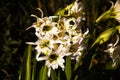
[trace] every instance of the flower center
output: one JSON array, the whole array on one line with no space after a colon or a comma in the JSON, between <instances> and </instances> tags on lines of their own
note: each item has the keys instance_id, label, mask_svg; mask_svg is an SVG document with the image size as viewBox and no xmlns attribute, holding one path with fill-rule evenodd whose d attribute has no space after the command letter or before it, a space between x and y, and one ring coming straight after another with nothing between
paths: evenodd
<instances>
[{"instance_id":1,"label":"flower center","mask_svg":"<svg viewBox=\"0 0 120 80\"><path fill-rule=\"evenodd\" d=\"M49 57L49 61L52 62L55 60L57 60L58 56L57 54L51 54Z\"/></svg>"},{"instance_id":2,"label":"flower center","mask_svg":"<svg viewBox=\"0 0 120 80\"><path fill-rule=\"evenodd\" d=\"M43 27L43 31L46 31L44 32L49 31L52 29L52 26L47 25Z\"/></svg>"},{"instance_id":3,"label":"flower center","mask_svg":"<svg viewBox=\"0 0 120 80\"><path fill-rule=\"evenodd\" d=\"M61 30L65 30L64 22L62 21L60 21L59 24L59 29Z\"/></svg>"},{"instance_id":4,"label":"flower center","mask_svg":"<svg viewBox=\"0 0 120 80\"><path fill-rule=\"evenodd\" d=\"M77 51L77 46L75 45L71 45L70 49L68 50L73 53Z\"/></svg>"},{"instance_id":5,"label":"flower center","mask_svg":"<svg viewBox=\"0 0 120 80\"><path fill-rule=\"evenodd\" d=\"M37 22L36 25L36 27L40 27L42 23L43 22Z\"/></svg>"},{"instance_id":6,"label":"flower center","mask_svg":"<svg viewBox=\"0 0 120 80\"><path fill-rule=\"evenodd\" d=\"M70 25L74 25L75 23L72 21L69 22Z\"/></svg>"},{"instance_id":7,"label":"flower center","mask_svg":"<svg viewBox=\"0 0 120 80\"><path fill-rule=\"evenodd\" d=\"M51 43L49 42L51 41L47 40L45 41L40 44L41 48L49 47L47 46Z\"/></svg>"}]
</instances>

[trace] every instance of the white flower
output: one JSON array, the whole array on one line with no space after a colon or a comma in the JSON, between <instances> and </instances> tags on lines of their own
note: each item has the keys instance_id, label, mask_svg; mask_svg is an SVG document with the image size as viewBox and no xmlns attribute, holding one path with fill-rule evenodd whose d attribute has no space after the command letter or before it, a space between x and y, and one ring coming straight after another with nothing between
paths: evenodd
<instances>
[{"instance_id":1,"label":"white flower","mask_svg":"<svg viewBox=\"0 0 120 80\"><path fill-rule=\"evenodd\" d=\"M72 44L79 43L80 44L85 41L86 38L89 32L89 29L86 29L88 30L84 33L82 33L81 29L79 32L75 31L72 32L71 30L72 33L71 34L71 40Z\"/></svg>"},{"instance_id":2,"label":"white flower","mask_svg":"<svg viewBox=\"0 0 120 80\"><path fill-rule=\"evenodd\" d=\"M115 44L111 43L107 46L110 47L106 50L104 51L107 52L108 52L113 61L113 66L112 64L113 68L116 64L117 60L119 60L120 58L120 46L115 46L117 45L119 41L119 37L117 35L117 42L116 40Z\"/></svg>"},{"instance_id":3,"label":"white flower","mask_svg":"<svg viewBox=\"0 0 120 80\"><path fill-rule=\"evenodd\" d=\"M82 4L80 4L82 3L77 1L79 0L76 0L73 5L71 9L70 9L68 13L71 14L80 12L83 8Z\"/></svg>"},{"instance_id":4,"label":"white flower","mask_svg":"<svg viewBox=\"0 0 120 80\"><path fill-rule=\"evenodd\" d=\"M75 30L77 26L76 21L76 19L74 18L70 18L64 21L65 23L65 25L67 30L71 29Z\"/></svg>"},{"instance_id":5,"label":"white flower","mask_svg":"<svg viewBox=\"0 0 120 80\"><path fill-rule=\"evenodd\" d=\"M72 55L71 56L70 55L71 59L78 61L78 59L82 54L83 49L84 51L84 47L80 45L78 44L80 43L76 43L76 44L70 46L69 51L68 53Z\"/></svg>"},{"instance_id":6,"label":"white flower","mask_svg":"<svg viewBox=\"0 0 120 80\"><path fill-rule=\"evenodd\" d=\"M83 49L86 49L85 44L86 43L84 43L86 38L89 31L87 28L87 31L84 33L81 32L81 31L77 33L77 32L72 33L71 35L71 39L70 44L71 44L69 50L68 54L69 53L71 53L71 59L76 59L74 60L78 61L78 58L83 54L81 53L85 50Z\"/></svg>"},{"instance_id":7,"label":"white flower","mask_svg":"<svg viewBox=\"0 0 120 80\"><path fill-rule=\"evenodd\" d=\"M47 37L42 37L44 38L40 40L40 39L35 42L36 45L38 45L34 48L38 51L37 52L41 53L41 52L45 54L48 54L46 53L50 51L49 50L53 48L54 46L53 47L54 40L50 39Z\"/></svg>"},{"instance_id":8,"label":"white flower","mask_svg":"<svg viewBox=\"0 0 120 80\"><path fill-rule=\"evenodd\" d=\"M39 32L40 32L39 35L46 36L46 35L51 36L49 35L57 34L57 30L58 30L56 26L57 24L53 22L48 22L50 23L46 23L42 24Z\"/></svg>"},{"instance_id":9,"label":"white flower","mask_svg":"<svg viewBox=\"0 0 120 80\"><path fill-rule=\"evenodd\" d=\"M76 35L71 35L73 36L71 40L72 44L78 43L81 39L82 38L78 35L80 34Z\"/></svg>"},{"instance_id":10,"label":"white flower","mask_svg":"<svg viewBox=\"0 0 120 80\"><path fill-rule=\"evenodd\" d=\"M45 35L46 32L53 33L55 34L56 30L57 32L57 28L55 28L55 27L57 23L53 22L52 19L57 18L59 17L55 16L43 17L43 13L41 9L38 8L38 9L41 13L41 18L40 18L35 15L30 15L36 18L38 20L34 23L32 23L34 24L26 29L28 29L33 27L34 29L35 27L35 34L38 38L42 38L42 35Z\"/></svg>"},{"instance_id":11,"label":"white flower","mask_svg":"<svg viewBox=\"0 0 120 80\"><path fill-rule=\"evenodd\" d=\"M56 16L43 17L43 13L41 9L39 9L41 13L41 18L36 17L38 16L32 15L37 18L36 24L35 22L32 26L34 29L35 27L35 34L38 38L38 40L36 42L32 43L33 42L28 42L28 44L36 45L35 50L37 51L36 60L39 61L45 61L45 64L48 68L48 76L50 76L51 70L52 69L54 70L59 68L60 66L64 71L64 64L65 62L64 57L69 56L73 59L77 61L78 61L78 58L82 55L82 51L85 49L84 42L85 39L89 31L87 28L87 31L84 33L82 33L81 27L79 25L81 17L74 18L74 17L67 18L63 17L61 18L60 16L59 18ZM70 15L76 13L78 14L82 9L81 4L80 2L79 4L77 0L76 0L74 4L70 10ZM59 20L55 21L54 20L55 18Z\"/></svg>"},{"instance_id":12,"label":"white flower","mask_svg":"<svg viewBox=\"0 0 120 80\"><path fill-rule=\"evenodd\" d=\"M49 52L49 54L41 57L41 56L36 56L36 59L39 61L45 60L45 63L48 68L48 76L50 76L50 72L51 68L54 69L58 69L58 65L59 66L63 69L61 70L64 70L64 62L65 62L63 57L64 57L63 53L62 52L62 45L60 45L57 50L53 51L53 50ZM39 55L39 53L37 54Z\"/></svg>"}]
</instances>

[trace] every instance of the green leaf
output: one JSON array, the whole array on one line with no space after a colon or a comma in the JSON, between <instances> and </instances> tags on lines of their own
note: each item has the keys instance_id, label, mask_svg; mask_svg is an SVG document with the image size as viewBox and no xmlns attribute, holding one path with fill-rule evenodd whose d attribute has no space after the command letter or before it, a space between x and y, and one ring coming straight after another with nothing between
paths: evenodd
<instances>
[{"instance_id":1,"label":"green leaf","mask_svg":"<svg viewBox=\"0 0 120 80\"><path fill-rule=\"evenodd\" d=\"M93 65L93 61L96 55L95 53L92 57L89 67L89 71L91 69Z\"/></svg>"},{"instance_id":2,"label":"green leaf","mask_svg":"<svg viewBox=\"0 0 120 80\"><path fill-rule=\"evenodd\" d=\"M78 75L76 75L74 79L74 80L78 80L77 77L78 79Z\"/></svg>"},{"instance_id":3,"label":"green leaf","mask_svg":"<svg viewBox=\"0 0 120 80\"><path fill-rule=\"evenodd\" d=\"M25 51L23 58L23 62L21 68L21 72L19 78L19 80L31 80L31 45L28 45L28 46Z\"/></svg>"},{"instance_id":4,"label":"green leaf","mask_svg":"<svg viewBox=\"0 0 120 80\"><path fill-rule=\"evenodd\" d=\"M48 72L47 67L46 65L45 65L43 65L40 71L40 76L38 80L47 80L48 79L47 70Z\"/></svg>"},{"instance_id":5,"label":"green leaf","mask_svg":"<svg viewBox=\"0 0 120 80\"><path fill-rule=\"evenodd\" d=\"M57 76L55 70L51 69L51 80L57 80Z\"/></svg>"},{"instance_id":6,"label":"green leaf","mask_svg":"<svg viewBox=\"0 0 120 80\"><path fill-rule=\"evenodd\" d=\"M67 80L70 80L71 78L71 62L70 57L67 57L66 59L65 72Z\"/></svg>"},{"instance_id":7,"label":"green leaf","mask_svg":"<svg viewBox=\"0 0 120 80\"><path fill-rule=\"evenodd\" d=\"M35 76L37 63L36 59L34 58L33 64L32 75L32 80L35 80Z\"/></svg>"},{"instance_id":8,"label":"green leaf","mask_svg":"<svg viewBox=\"0 0 120 80\"><path fill-rule=\"evenodd\" d=\"M109 29L108 29L101 33L94 43L92 44L91 48L96 44L102 44L109 40L110 37L114 34L116 34L114 33L118 30L115 28L111 28Z\"/></svg>"},{"instance_id":9,"label":"green leaf","mask_svg":"<svg viewBox=\"0 0 120 80\"><path fill-rule=\"evenodd\" d=\"M60 75L60 70L58 68L58 79L56 80L61 80Z\"/></svg>"}]
</instances>

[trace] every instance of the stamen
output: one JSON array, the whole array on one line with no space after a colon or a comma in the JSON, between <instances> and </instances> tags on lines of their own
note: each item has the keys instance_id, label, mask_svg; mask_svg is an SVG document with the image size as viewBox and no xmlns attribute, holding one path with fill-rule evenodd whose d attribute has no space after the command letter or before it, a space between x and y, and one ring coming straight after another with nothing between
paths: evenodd
<instances>
[{"instance_id":1,"label":"stamen","mask_svg":"<svg viewBox=\"0 0 120 80\"><path fill-rule=\"evenodd\" d=\"M110 7L113 8L114 7L114 3L112 1L108 1L110 2L112 6Z\"/></svg>"},{"instance_id":2,"label":"stamen","mask_svg":"<svg viewBox=\"0 0 120 80\"><path fill-rule=\"evenodd\" d=\"M118 44L119 40L119 36L117 35L116 34L117 39L114 45L115 46Z\"/></svg>"},{"instance_id":3,"label":"stamen","mask_svg":"<svg viewBox=\"0 0 120 80\"><path fill-rule=\"evenodd\" d=\"M35 28L32 26L29 27L25 29L27 30L31 28Z\"/></svg>"},{"instance_id":4,"label":"stamen","mask_svg":"<svg viewBox=\"0 0 120 80\"><path fill-rule=\"evenodd\" d=\"M87 30L84 34L85 36L89 33L89 29L87 27Z\"/></svg>"},{"instance_id":5,"label":"stamen","mask_svg":"<svg viewBox=\"0 0 120 80\"><path fill-rule=\"evenodd\" d=\"M41 12L41 18L43 18L43 12L40 8L36 8Z\"/></svg>"},{"instance_id":6,"label":"stamen","mask_svg":"<svg viewBox=\"0 0 120 80\"><path fill-rule=\"evenodd\" d=\"M36 16L36 15L32 14L31 17L39 18Z\"/></svg>"},{"instance_id":7,"label":"stamen","mask_svg":"<svg viewBox=\"0 0 120 80\"><path fill-rule=\"evenodd\" d=\"M26 44L37 45L33 42L26 42Z\"/></svg>"}]
</instances>

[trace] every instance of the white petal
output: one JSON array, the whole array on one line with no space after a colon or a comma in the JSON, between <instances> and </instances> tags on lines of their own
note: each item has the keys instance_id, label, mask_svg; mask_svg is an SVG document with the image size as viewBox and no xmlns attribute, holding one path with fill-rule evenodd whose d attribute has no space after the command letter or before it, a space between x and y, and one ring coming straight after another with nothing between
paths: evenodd
<instances>
[{"instance_id":1,"label":"white petal","mask_svg":"<svg viewBox=\"0 0 120 80\"><path fill-rule=\"evenodd\" d=\"M40 56L40 53L37 53L36 58L37 62L38 61L46 60L47 58L47 56L42 57L38 57Z\"/></svg>"},{"instance_id":2,"label":"white petal","mask_svg":"<svg viewBox=\"0 0 120 80\"><path fill-rule=\"evenodd\" d=\"M35 42L26 42L26 44L36 45Z\"/></svg>"},{"instance_id":3,"label":"white petal","mask_svg":"<svg viewBox=\"0 0 120 80\"><path fill-rule=\"evenodd\" d=\"M51 72L51 68L48 68L48 77L50 77Z\"/></svg>"},{"instance_id":4,"label":"white petal","mask_svg":"<svg viewBox=\"0 0 120 80\"><path fill-rule=\"evenodd\" d=\"M84 34L85 36L89 33L89 29L87 27L87 30Z\"/></svg>"}]
</instances>

